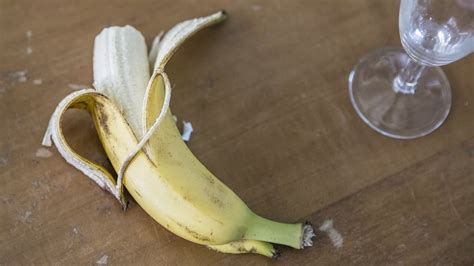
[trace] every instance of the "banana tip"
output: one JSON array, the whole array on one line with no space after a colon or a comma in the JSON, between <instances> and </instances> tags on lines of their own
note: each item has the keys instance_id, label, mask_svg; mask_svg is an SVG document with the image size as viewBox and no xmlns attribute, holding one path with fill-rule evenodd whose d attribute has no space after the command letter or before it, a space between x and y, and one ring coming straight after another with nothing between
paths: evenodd
<instances>
[{"instance_id":1,"label":"banana tip","mask_svg":"<svg viewBox=\"0 0 474 266\"><path fill-rule=\"evenodd\" d=\"M122 208L123 211L126 211L129 205L129 201L124 198L121 200L120 201Z\"/></svg>"},{"instance_id":2,"label":"banana tip","mask_svg":"<svg viewBox=\"0 0 474 266\"><path fill-rule=\"evenodd\" d=\"M223 17L226 18L228 17L228 14L226 10L224 9L223 8L220 12Z\"/></svg>"},{"instance_id":3,"label":"banana tip","mask_svg":"<svg viewBox=\"0 0 474 266\"><path fill-rule=\"evenodd\" d=\"M309 247L313 245L313 240L316 236L314 232L313 226L307 221L303 224L302 242L302 248L304 248Z\"/></svg>"},{"instance_id":4,"label":"banana tip","mask_svg":"<svg viewBox=\"0 0 474 266\"><path fill-rule=\"evenodd\" d=\"M226 20L228 18L228 14L226 10L223 9L219 11L213 14L215 15L212 15L216 18L216 22L220 22Z\"/></svg>"}]
</instances>

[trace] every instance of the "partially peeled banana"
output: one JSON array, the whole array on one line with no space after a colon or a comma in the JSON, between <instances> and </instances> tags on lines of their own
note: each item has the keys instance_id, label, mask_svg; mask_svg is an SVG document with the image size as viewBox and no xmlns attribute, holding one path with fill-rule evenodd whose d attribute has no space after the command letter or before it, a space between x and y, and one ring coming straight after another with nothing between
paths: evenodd
<instances>
[{"instance_id":1,"label":"partially peeled banana","mask_svg":"<svg viewBox=\"0 0 474 266\"><path fill-rule=\"evenodd\" d=\"M76 167L110 193L126 208L127 204L123 191L122 183L138 204L160 224L180 237L221 252L237 254L244 253L256 253L269 257L275 257L279 254L271 243L286 245L298 249L311 246L314 235L313 228L307 223L286 224L268 220L252 212L238 196L210 172L192 153L182 139L169 109L171 90L170 82L164 70L166 64L180 45L195 33L226 18L225 12L221 11L211 15L179 23L165 34L157 36L148 55L144 38L139 31L130 26L105 28L96 38L94 46L94 88L74 92L61 101L52 116L43 143L49 147L53 142L66 161ZM86 109L91 115L101 142L118 176L114 178L108 171L74 152L65 140L61 127L62 116L70 108Z\"/></svg>"}]
</instances>

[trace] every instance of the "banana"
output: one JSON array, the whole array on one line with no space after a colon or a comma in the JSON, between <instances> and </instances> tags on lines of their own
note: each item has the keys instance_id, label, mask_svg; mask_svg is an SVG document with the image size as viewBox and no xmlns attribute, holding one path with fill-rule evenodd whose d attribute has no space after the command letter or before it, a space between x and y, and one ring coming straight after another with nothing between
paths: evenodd
<instances>
[{"instance_id":1,"label":"banana","mask_svg":"<svg viewBox=\"0 0 474 266\"><path fill-rule=\"evenodd\" d=\"M143 51L144 40L140 33L128 25L124 28L114 27L106 29L96 37L94 52L94 88L73 92L61 101L52 116L42 144L51 145L51 139L66 161L76 167L115 197L125 209L126 205L122 184L138 204L155 220L170 231L183 238L221 252L237 254L244 253L256 253L269 257L275 257L279 254L271 243L286 245L298 249L311 246L314 232L310 224L289 224L268 220L252 212L236 194L218 179L195 157L182 140L169 108L171 85L164 68L172 55L183 42L198 31L225 19L226 15L223 11L204 17L179 23L164 35L156 38L149 59ZM62 116L70 108L86 109L91 115L103 147L118 175L117 179L100 166L75 153L68 144L61 129ZM154 65L151 77L147 71L152 64ZM144 72L136 74L136 69Z\"/></svg>"}]
</instances>

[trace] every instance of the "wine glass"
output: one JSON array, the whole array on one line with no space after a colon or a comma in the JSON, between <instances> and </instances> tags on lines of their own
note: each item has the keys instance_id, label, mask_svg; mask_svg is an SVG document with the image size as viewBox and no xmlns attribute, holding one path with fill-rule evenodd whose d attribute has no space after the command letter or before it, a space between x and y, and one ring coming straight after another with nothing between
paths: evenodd
<instances>
[{"instance_id":1,"label":"wine glass","mask_svg":"<svg viewBox=\"0 0 474 266\"><path fill-rule=\"evenodd\" d=\"M382 134L391 137L401 139L410 139L427 135L436 129L445 121L451 106L451 91L450 84L440 66L448 64L466 56L474 51L474 0L401 0L399 18L400 37L404 50L397 48L385 48L374 52L361 59L351 72L349 78L349 90L352 103L360 117L372 128Z\"/></svg>"}]
</instances>

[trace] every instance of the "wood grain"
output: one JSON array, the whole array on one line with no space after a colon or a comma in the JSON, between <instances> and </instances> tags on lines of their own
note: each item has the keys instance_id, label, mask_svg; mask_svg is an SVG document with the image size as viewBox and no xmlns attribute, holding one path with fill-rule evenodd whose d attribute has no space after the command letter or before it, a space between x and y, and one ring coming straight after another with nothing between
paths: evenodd
<instances>
[{"instance_id":1,"label":"wood grain","mask_svg":"<svg viewBox=\"0 0 474 266\"><path fill-rule=\"evenodd\" d=\"M313 1L198 1L192 0L166 1L118 1L0 0L0 164L0 264L93 264L106 254L110 264L181 265L251 265L272 264L339 265L343 264L472 265L474 261L474 57L470 56L444 68L453 89L453 107L445 124L431 135L413 141L398 141L381 136L366 126L352 108L347 91L348 72L361 56L377 48L400 45L397 23L398 1L359 0ZM167 71L174 86L172 108L179 118L192 122L195 131L188 145L200 159L259 214L283 221L309 220L317 227L330 218L345 242L337 249L324 232L319 232L315 247L301 252L282 247L283 257L277 262L253 255L223 255L174 236L155 222L134 201L125 213L113 198L65 162L53 148L51 158L39 158L36 154L50 115L59 101L72 90L69 84L90 85L92 78L92 49L95 35L105 26L130 24L142 31L149 44L157 33L185 19L208 14L225 8L231 17L225 23L201 32L182 47L169 64ZM107 165L91 122L83 112L70 112L65 125L68 138L81 153ZM11 73L27 69L27 82L19 82ZM42 85L33 84L34 79L42 79ZM26 31L33 32L28 41Z\"/></svg>"}]
</instances>

